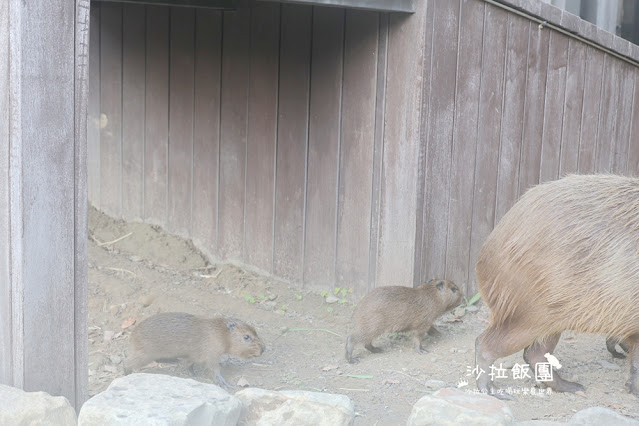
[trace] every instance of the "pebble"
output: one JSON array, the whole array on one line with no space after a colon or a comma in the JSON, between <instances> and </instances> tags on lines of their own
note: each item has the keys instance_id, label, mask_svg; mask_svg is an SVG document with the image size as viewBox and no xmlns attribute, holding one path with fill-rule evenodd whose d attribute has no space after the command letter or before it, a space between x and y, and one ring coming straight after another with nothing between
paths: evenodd
<instances>
[{"instance_id":1,"label":"pebble","mask_svg":"<svg viewBox=\"0 0 639 426\"><path fill-rule=\"evenodd\" d=\"M613 370L617 370L621 368L616 364L605 360L601 360L599 361L602 367L605 368Z\"/></svg>"},{"instance_id":2,"label":"pebble","mask_svg":"<svg viewBox=\"0 0 639 426\"><path fill-rule=\"evenodd\" d=\"M439 389L443 388L447 386L447 382L440 380L427 380L424 382L424 386L428 389Z\"/></svg>"},{"instance_id":3,"label":"pebble","mask_svg":"<svg viewBox=\"0 0 639 426\"><path fill-rule=\"evenodd\" d=\"M339 300L340 299L333 295L327 295L326 300L325 298L326 303L332 304L338 302Z\"/></svg>"},{"instance_id":4,"label":"pebble","mask_svg":"<svg viewBox=\"0 0 639 426\"><path fill-rule=\"evenodd\" d=\"M139 262L143 259L142 258L136 255L133 255L129 257L129 260L133 262Z\"/></svg>"},{"instance_id":5,"label":"pebble","mask_svg":"<svg viewBox=\"0 0 639 426\"><path fill-rule=\"evenodd\" d=\"M122 357L121 357L117 355L113 355L109 357L109 358L113 364L120 364L122 361Z\"/></svg>"},{"instance_id":6,"label":"pebble","mask_svg":"<svg viewBox=\"0 0 639 426\"><path fill-rule=\"evenodd\" d=\"M478 307L474 306L468 306L467 308L466 306L466 311L470 312L474 312L478 310Z\"/></svg>"}]
</instances>

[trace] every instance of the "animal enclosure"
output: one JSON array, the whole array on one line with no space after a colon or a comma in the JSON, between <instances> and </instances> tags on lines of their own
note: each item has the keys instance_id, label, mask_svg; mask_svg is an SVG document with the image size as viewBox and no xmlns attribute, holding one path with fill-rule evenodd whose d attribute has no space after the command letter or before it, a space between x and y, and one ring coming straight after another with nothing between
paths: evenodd
<instances>
[{"instance_id":1,"label":"animal enclosure","mask_svg":"<svg viewBox=\"0 0 639 426\"><path fill-rule=\"evenodd\" d=\"M394 284L413 285L434 276L453 280L470 295L476 291L474 267L481 244L499 219L528 187L569 173L612 172L631 175L639 173L639 120L636 46L544 3L531 11L520 1L432 0L415 2L415 14L388 13L253 1L231 11L93 2L91 12L89 131L89 202L112 216L161 225L171 232L191 239L213 259L238 261L310 288L352 287L360 295L375 287ZM558 30L581 33L579 38Z\"/></svg>"}]
</instances>

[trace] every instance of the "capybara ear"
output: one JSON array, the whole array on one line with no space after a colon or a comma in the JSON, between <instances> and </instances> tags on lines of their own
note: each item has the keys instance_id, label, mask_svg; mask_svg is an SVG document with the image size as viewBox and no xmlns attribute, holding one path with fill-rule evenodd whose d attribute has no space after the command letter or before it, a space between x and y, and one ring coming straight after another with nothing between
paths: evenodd
<instances>
[{"instance_id":1,"label":"capybara ear","mask_svg":"<svg viewBox=\"0 0 639 426\"><path fill-rule=\"evenodd\" d=\"M439 281L436 285L437 289L441 291L443 291L444 287L444 283L443 281Z\"/></svg>"},{"instance_id":2,"label":"capybara ear","mask_svg":"<svg viewBox=\"0 0 639 426\"><path fill-rule=\"evenodd\" d=\"M430 278L430 279L426 281L426 285L427 284L431 282L435 279L434 278Z\"/></svg>"},{"instance_id":3,"label":"capybara ear","mask_svg":"<svg viewBox=\"0 0 639 426\"><path fill-rule=\"evenodd\" d=\"M233 332L236 327L237 327L237 322L236 324L235 320L228 320L226 324L230 332Z\"/></svg>"}]
</instances>

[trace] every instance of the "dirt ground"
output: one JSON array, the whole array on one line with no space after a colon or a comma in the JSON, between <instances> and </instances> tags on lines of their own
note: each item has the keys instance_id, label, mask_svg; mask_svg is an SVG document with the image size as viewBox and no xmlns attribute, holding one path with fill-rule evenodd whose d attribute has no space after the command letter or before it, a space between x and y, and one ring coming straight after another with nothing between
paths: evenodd
<instances>
[{"instance_id":1,"label":"dirt ground","mask_svg":"<svg viewBox=\"0 0 639 426\"><path fill-rule=\"evenodd\" d=\"M356 365L347 364L344 357L344 343L355 300L352 294L340 294L337 302L329 304L323 295L295 287L276 279L231 264L212 264L189 241L169 235L159 228L143 224L116 221L90 207L89 218L89 387L91 397L106 388L112 380L123 375L122 363L126 356L131 324L159 312L179 311L208 316L218 314L237 317L252 324L268 346L262 357L245 360L229 358L222 363L222 374L234 387L230 392L239 390L238 381L257 387L275 390L295 389L345 394L353 401L357 415L356 424L403 424L408 417L413 404L423 396L447 385L456 386L462 379L470 383L461 389L474 389L474 377L467 375L474 364L474 340L487 325L488 311L482 307L457 319L448 313L437 321L440 337L427 337L423 345L431 352L421 356L412 349L410 338L400 335L381 337L374 343L384 349L383 353L373 355L360 346L353 353L362 360ZM539 388L534 389L535 395L520 393L515 401L507 402L518 421L534 419L566 421L577 411L592 406L608 407L626 416L639 419L639 400L626 392L624 385L628 375L628 360L615 360L605 349L605 336L579 335L564 333L555 353L562 365L562 376L586 385L586 392L580 395L555 393L539 395ZM185 365L177 363L163 363L142 368L141 372L167 374L189 378ZM507 378L498 381L502 388L524 389L534 387L534 379L513 379L512 370L507 370ZM520 352L500 361L507 367L524 363Z\"/></svg>"}]
</instances>

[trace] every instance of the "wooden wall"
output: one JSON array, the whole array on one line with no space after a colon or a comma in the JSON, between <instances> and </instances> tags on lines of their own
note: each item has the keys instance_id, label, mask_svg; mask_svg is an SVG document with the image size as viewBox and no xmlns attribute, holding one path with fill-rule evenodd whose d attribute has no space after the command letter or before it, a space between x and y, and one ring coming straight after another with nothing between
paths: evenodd
<instances>
[{"instance_id":1,"label":"wooden wall","mask_svg":"<svg viewBox=\"0 0 639 426\"><path fill-rule=\"evenodd\" d=\"M417 3L416 14L404 15L264 2L227 12L108 3L92 3L89 126L89 201L108 214L130 220L141 220L164 226L168 231L188 237L214 258L244 262L280 277L315 288L353 287L359 295L377 286L393 284L412 285L433 276L449 277L474 294L474 263L484 238L517 198L531 185L571 172L609 171L632 174L639 172L639 146L630 142L639 130L639 109L635 108L636 67L598 49L480 0L431 0Z\"/></svg>"}]
</instances>

